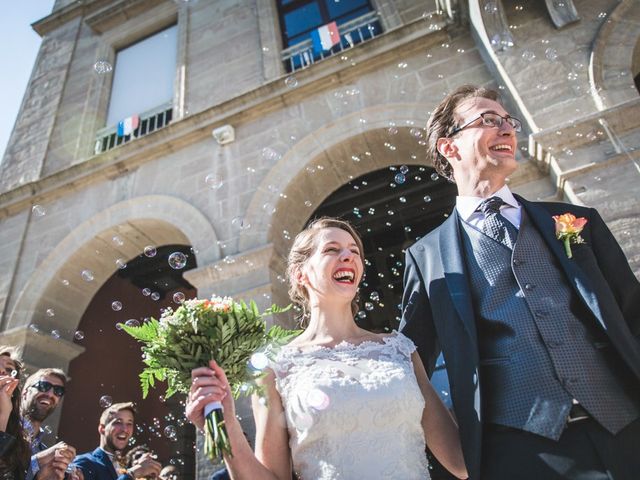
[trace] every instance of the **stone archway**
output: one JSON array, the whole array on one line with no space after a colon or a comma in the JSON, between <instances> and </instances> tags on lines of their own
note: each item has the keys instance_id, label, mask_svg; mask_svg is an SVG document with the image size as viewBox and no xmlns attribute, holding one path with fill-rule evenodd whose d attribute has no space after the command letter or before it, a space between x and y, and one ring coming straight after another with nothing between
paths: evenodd
<instances>
[{"instance_id":1,"label":"stone archway","mask_svg":"<svg viewBox=\"0 0 640 480\"><path fill-rule=\"evenodd\" d=\"M599 110L604 110L631 100L637 99L639 94L635 86L634 79L640 72L640 49L637 45L640 41L640 3L634 0L624 0L615 7L601 27L595 40L590 62L589 72L593 97Z\"/></svg>"},{"instance_id":2,"label":"stone archway","mask_svg":"<svg viewBox=\"0 0 640 480\"><path fill-rule=\"evenodd\" d=\"M18 298L9 318L8 329L41 323L67 329L75 327L88 303L103 282L119 268L115 261L127 261L139 254L146 245L185 244L192 245L197 253L198 263L210 263L220 256L214 230L205 216L188 203L176 198L164 196L145 196L121 202L99 213L70 232L43 261L32 275ZM63 315L48 316L47 309L58 311ZM74 302L65 302L69 292L73 292ZM88 271L92 280L86 281L81 274Z\"/></svg>"}]
</instances>

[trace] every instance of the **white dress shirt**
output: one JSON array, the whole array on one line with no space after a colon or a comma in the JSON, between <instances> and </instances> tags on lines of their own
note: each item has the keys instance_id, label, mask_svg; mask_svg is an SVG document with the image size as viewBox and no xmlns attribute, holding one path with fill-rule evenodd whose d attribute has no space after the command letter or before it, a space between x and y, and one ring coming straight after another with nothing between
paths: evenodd
<instances>
[{"instance_id":1,"label":"white dress shirt","mask_svg":"<svg viewBox=\"0 0 640 480\"><path fill-rule=\"evenodd\" d=\"M477 211L480 204L485 198L466 196L456 196L456 208L461 219L478 230L482 231L485 216L481 211ZM506 203L500 207L500 214L519 230L521 219L521 206L506 185L505 185L487 198L494 196L499 197Z\"/></svg>"}]
</instances>

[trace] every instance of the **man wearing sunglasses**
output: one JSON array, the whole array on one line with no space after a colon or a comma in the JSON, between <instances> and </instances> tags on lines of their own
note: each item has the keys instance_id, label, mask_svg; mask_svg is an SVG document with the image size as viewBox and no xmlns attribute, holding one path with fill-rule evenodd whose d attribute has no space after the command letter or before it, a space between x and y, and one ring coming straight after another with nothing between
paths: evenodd
<instances>
[{"instance_id":1,"label":"man wearing sunglasses","mask_svg":"<svg viewBox=\"0 0 640 480\"><path fill-rule=\"evenodd\" d=\"M415 342L426 369L431 373L440 352L445 358L452 402L459 427L467 469L472 480L637 479L640 466L637 444L640 434L640 285L614 237L595 209L558 202L531 202L511 192L506 180L516 169L517 134L522 123L507 112L493 90L463 85L447 96L435 109L427 125L427 155L438 173L456 184L458 191L455 209L444 223L407 249L401 330ZM566 247L556 236L556 216L582 229L574 233L575 242ZM571 214L581 220L573 221L563 215Z\"/></svg>"},{"instance_id":2,"label":"man wearing sunglasses","mask_svg":"<svg viewBox=\"0 0 640 480\"><path fill-rule=\"evenodd\" d=\"M65 392L66 376L62 370L54 368L46 368L37 371L27 378L22 393L21 413L25 430L28 434L32 452L31 465L27 480L42 478L49 478L51 472L54 468L54 459L56 463L56 470L62 470L58 475L63 475L64 470L62 466L66 467L75 457L75 448L61 441L48 448L42 441L42 432L41 427L43 423L56 409Z\"/></svg>"}]
</instances>

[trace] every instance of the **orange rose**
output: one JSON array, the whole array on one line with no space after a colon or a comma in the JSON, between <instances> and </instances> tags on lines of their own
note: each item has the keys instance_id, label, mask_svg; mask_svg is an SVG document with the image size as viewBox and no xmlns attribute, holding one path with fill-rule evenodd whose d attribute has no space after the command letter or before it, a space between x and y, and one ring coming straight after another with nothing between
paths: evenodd
<instances>
[{"instance_id":1,"label":"orange rose","mask_svg":"<svg viewBox=\"0 0 640 480\"><path fill-rule=\"evenodd\" d=\"M565 249L568 258L572 258L571 243L576 244L584 243L584 241L580 234L587 222L587 219L583 217L578 218L570 213L565 213L565 214L554 216L556 237L563 242Z\"/></svg>"}]
</instances>

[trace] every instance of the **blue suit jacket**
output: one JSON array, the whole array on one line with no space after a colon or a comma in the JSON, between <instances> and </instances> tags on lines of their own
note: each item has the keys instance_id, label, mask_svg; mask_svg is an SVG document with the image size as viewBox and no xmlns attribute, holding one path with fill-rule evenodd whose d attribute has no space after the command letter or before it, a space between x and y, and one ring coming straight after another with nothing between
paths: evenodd
<instances>
[{"instance_id":1,"label":"blue suit jacket","mask_svg":"<svg viewBox=\"0 0 640 480\"><path fill-rule=\"evenodd\" d=\"M97 448L93 451L77 456L72 463L81 469L85 480L131 480L130 476L125 474L118 476L112 463L107 454L101 448Z\"/></svg>"},{"instance_id":2,"label":"blue suit jacket","mask_svg":"<svg viewBox=\"0 0 640 480\"><path fill-rule=\"evenodd\" d=\"M414 341L427 371L431 374L440 351L444 355L450 386L452 403L458 421L463 452L471 480L479 479L480 470L482 425L481 420L478 340L475 316L460 234L460 222L456 209L442 225L407 249L404 282L402 332ZM551 253L557 258L568 281L600 326L607 334L614 347L640 381L640 284L633 273L623 252L596 210L570 204L546 202L530 202L517 197L532 224L540 233ZM555 224L552 216L569 212L588 220L581 234L586 243L572 246L573 258L568 258L561 243L555 236Z\"/></svg>"}]
</instances>

